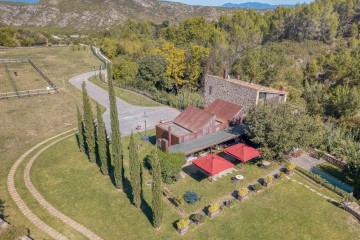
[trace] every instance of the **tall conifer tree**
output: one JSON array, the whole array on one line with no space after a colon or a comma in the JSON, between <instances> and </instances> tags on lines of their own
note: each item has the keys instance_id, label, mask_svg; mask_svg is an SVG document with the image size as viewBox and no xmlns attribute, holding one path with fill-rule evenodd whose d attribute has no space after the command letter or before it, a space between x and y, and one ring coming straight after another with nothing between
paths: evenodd
<instances>
[{"instance_id":1,"label":"tall conifer tree","mask_svg":"<svg viewBox=\"0 0 360 240\"><path fill-rule=\"evenodd\" d=\"M90 161L92 162L96 162L95 145L95 135L94 120L90 102L90 100L87 93L85 81L82 85L83 106L84 120L85 140L88 156Z\"/></svg>"},{"instance_id":2,"label":"tall conifer tree","mask_svg":"<svg viewBox=\"0 0 360 240\"><path fill-rule=\"evenodd\" d=\"M101 171L104 175L108 175L108 169L107 148L107 136L105 127L105 123L104 123L101 111L99 104L97 104L97 121L98 125L97 132L97 151L100 165Z\"/></svg>"},{"instance_id":3,"label":"tall conifer tree","mask_svg":"<svg viewBox=\"0 0 360 240\"><path fill-rule=\"evenodd\" d=\"M78 105L77 108L77 114L78 130L77 137L79 148L81 152L85 152L84 134L83 117L80 111Z\"/></svg>"},{"instance_id":4,"label":"tall conifer tree","mask_svg":"<svg viewBox=\"0 0 360 240\"><path fill-rule=\"evenodd\" d=\"M152 173L153 178L152 181L152 205L153 221L153 225L155 228L159 228L163 219L163 204L162 200L161 179L161 168L156 147L155 147L151 154Z\"/></svg>"},{"instance_id":5,"label":"tall conifer tree","mask_svg":"<svg viewBox=\"0 0 360 240\"><path fill-rule=\"evenodd\" d=\"M132 190L133 200L134 205L138 208L140 207L141 201L141 165L138 157L138 153L134 139L133 133L132 133L130 138L129 151L130 171L130 177Z\"/></svg>"},{"instance_id":6,"label":"tall conifer tree","mask_svg":"<svg viewBox=\"0 0 360 240\"><path fill-rule=\"evenodd\" d=\"M115 184L117 188L122 189L123 187L123 160L121 140L121 132L120 134L118 115L117 109L116 98L112 79L109 75L108 82L109 92L110 108L111 130L111 145L112 163L114 167L114 172ZM111 68L111 66L109 63L108 67Z\"/></svg>"}]
</instances>

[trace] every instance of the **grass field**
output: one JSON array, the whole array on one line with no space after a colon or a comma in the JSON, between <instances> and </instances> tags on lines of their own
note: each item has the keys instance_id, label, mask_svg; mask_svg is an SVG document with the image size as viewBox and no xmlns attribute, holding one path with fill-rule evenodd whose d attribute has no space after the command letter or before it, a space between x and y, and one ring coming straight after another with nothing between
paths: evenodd
<instances>
[{"instance_id":1,"label":"grass field","mask_svg":"<svg viewBox=\"0 0 360 240\"><path fill-rule=\"evenodd\" d=\"M5 66L4 68L3 64L0 64L0 93L13 92L15 91L11 83L11 80L6 71Z\"/></svg>"},{"instance_id":2,"label":"grass field","mask_svg":"<svg viewBox=\"0 0 360 240\"><path fill-rule=\"evenodd\" d=\"M161 104L157 102L156 102L149 98L140 94L124 89L123 88L115 87L115 92L116 96L130 104L139 106L152 107L161 106ZM89 80L104 89L107 90L108 88L107 84L94 77Z\"/></svg>"},{"instance_id":3,"label":"grass field","mask_svg":"<svg viewBox=\"0 0 360 240\"><path fill-rule=\"evenodd\" d=\"M19 92L20 91L28 90L43 89L50 85L42 78L42 77L32 66L30 63L6 63L7 67L14 80ZM15 76L14 72L17 72L17 76Z\"/></svg>"},{"instance_id":4,"label":"grass field","mask_svg":"<svg viewBox=\"0 0 360 240\"><path fill-rule=\"evenodd\" d=\"M145 214L141 211L134 208L124 193L115 189L108 177L101 176L97 166L89 162L85 156L77 150L76 139L72 137L54 146L38 158L33 167L31 174L34 184L49 202L63 212L91 229L105 239L262 239L358 239L360 232L360 225L358 221L346 212L300 185L287 180L277 181L275 185L253 196L244 202L238 203L233 209L226 209L218 216L213 219L207 219L205 224L198 227L192 226L190 231L181 237L176 233L173 224L181 216L169 205L165 203L164 222L160 230L154 230ZM150 187L143 185L145 201L151 204ZM140 156L144 156L151 146L145 143L141 148ZM124 138L123 143L125 150L129 138ZM207 191L215 191L216 187L212 190L209 182ZM178 185L179 189L185 190L183 186ZM145 171L145 179L149 177Z\"/></svg>"},{"instance_id":5,"label":"grass field","mask_svg":"<svg viewBox=\"0 0 360 240\"><path fill-rule=\"evenodd\" d=\"M0 191L0 198L5 200L7 220L14 225L25 225L30 228L32 235L35 239L44 239L48 237L45 234L37 230L20 212L8 194L6 181L9 170L16 159L30 148L45 139L63 131L70 129L76 125L76 105L81 103L81 92L68 83L68 80L71 76L92 70L96 66L101 64L88 48L86 51L74 51L69 47L56 47L52 48L10 49L2 50L0 58L29 58L61 89L58 94L39 96L28 98L5 100L0 100Z\"/></svg>"}]
</instances>

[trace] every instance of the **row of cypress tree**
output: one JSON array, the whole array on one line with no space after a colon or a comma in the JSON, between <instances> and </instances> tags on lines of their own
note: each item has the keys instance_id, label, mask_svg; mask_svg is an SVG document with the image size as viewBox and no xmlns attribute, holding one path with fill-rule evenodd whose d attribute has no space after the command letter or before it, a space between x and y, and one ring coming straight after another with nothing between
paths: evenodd
<instances>
[{"instance_id":1,"label":"row of cypress tree","mask_svg":"<svg viewBox=\"0 0 360 240\"><path fill-rule=\"evenodd\" d=\"M116 100L115 92L112 78L109 77L108 82L110 106L111 134L111 139L109 142L99 103L96 107L97 113L97 124L95 125L89 97L87 93L85 81L82 85L83 116L78 106L77 110L78 130L77 137L80 151L86 153L90 161L99 165L102 174L107 175L112 174L116 188L120 189L124 189L124 174L123 153ZM134 206L140 209L142 198L142 183L141 179L142 173L142 164L139 158L137 148L133 134L131 134L129 146L129 172L131 187L132 198ZM150 157L152 165L152 172L153 176L152 187L152 209L153 225L156 229L161 226L163 211L161 185L161 169L156 146L151 153ZM108 76L111 76L111 66L108 66Z\"/></svg>"}]
</instances>

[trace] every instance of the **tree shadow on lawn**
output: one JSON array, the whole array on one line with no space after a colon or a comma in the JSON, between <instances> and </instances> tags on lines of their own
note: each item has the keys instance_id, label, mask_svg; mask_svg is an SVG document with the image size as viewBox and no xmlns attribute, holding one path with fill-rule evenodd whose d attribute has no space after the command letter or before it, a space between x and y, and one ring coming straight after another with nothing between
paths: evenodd
<instances>
[{"instance_id":1,"label":"tree shadow on lawn","mask_svg":"<svg viewBox=\"0 0 360 240\"><path fill-rule=\"evenodd\" d=\"M189 166L185 166L182 170L188 175L197 181L200 182L205 179L207 178L207 176L199 170L196 166L192 165L187 165Z\"/></svg>"}]
</instances>

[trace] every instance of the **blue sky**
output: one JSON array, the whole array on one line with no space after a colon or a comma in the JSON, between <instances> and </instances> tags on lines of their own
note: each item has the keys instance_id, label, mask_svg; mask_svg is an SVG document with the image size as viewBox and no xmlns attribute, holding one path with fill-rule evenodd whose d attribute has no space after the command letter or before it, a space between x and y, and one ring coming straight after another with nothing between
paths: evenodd
<instances>
[{"instance_id":1,"label":"blue sky","mask_svg":"<svg viewBox=\"0 0 360 240\"><path fill-rule=\"evenodd\" d=\"M258 2L267 3L275 5L284 4L294 4L307 2L306 3L312 2L312 0L242 0L244 1L240 0L170 0L172 1L181 2L186 4L195 5L217 6L230 2L233 3Z\"/></svg>"}]
</instances>

